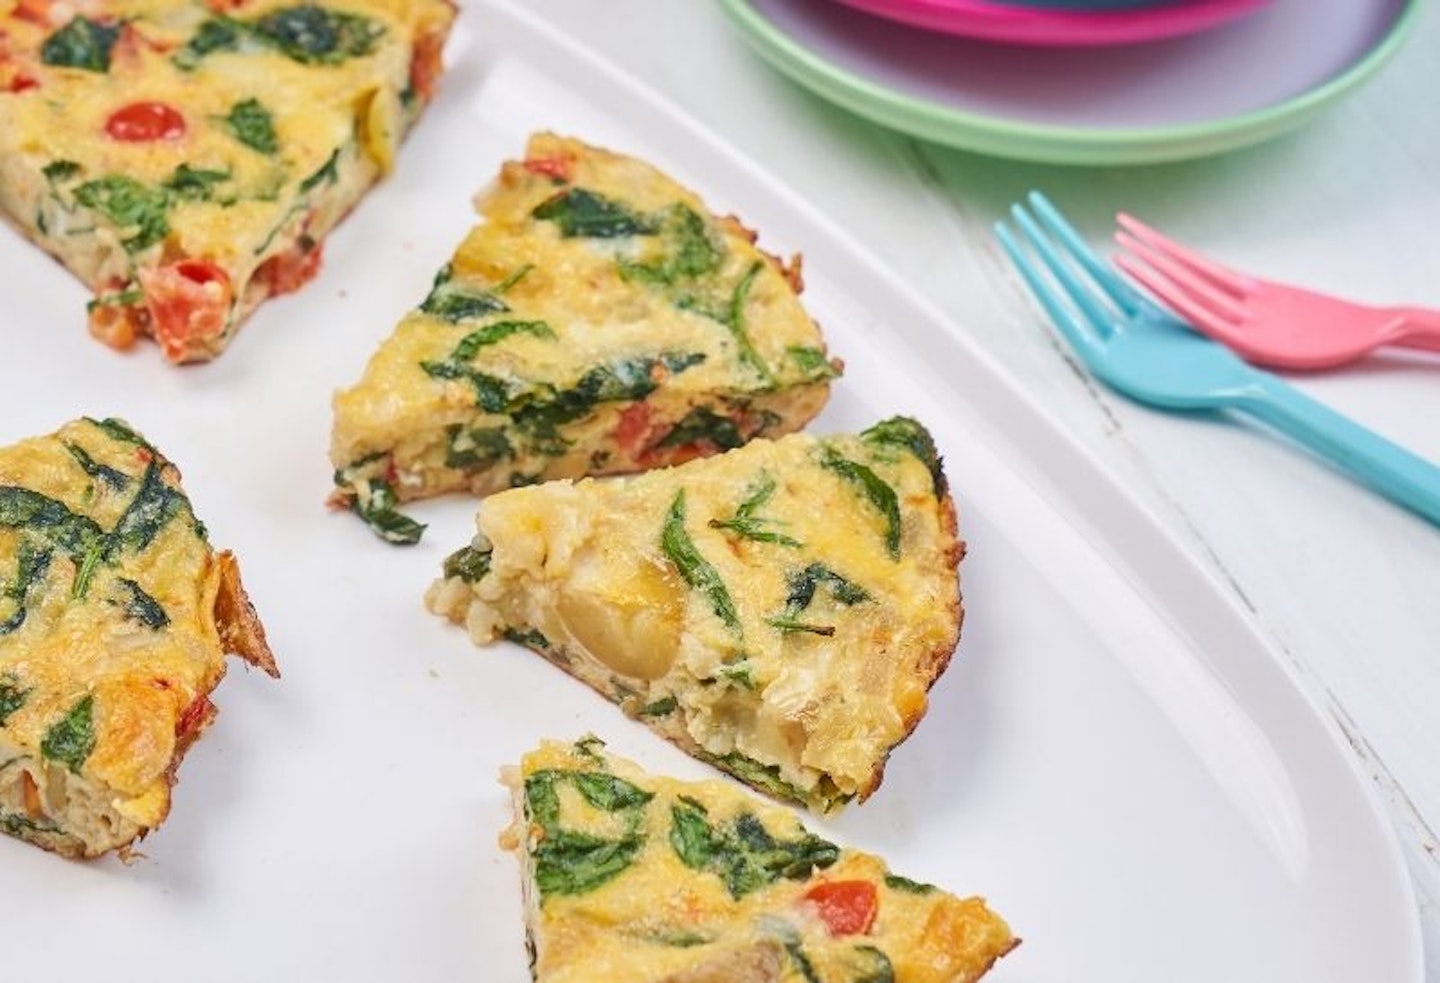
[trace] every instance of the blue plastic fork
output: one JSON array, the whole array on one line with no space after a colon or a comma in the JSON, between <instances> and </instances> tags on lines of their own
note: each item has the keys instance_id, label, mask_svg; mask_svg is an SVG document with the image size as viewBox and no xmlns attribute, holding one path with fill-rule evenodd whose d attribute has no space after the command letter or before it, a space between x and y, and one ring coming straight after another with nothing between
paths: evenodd
<instances>
[{"instance_id":1,"label":"blue plastic fork","mask_svg":"<svg viewBox=\"0 0 1440 983\"><path fill-rule=\"evenodd\" d=\"M1090 250L1072 226L1042 194L1031 191L1025 204L1012 205L1011 214L1031 252L1026 252L1004 222L996 224L994 233L1057 329L1097 378L1141 403L1172 410L1231 410L1249 414L1318 454L1378 492L1440 526L1440 468L1306 396L1271 374L1251 367L1226 348L1202 336L1140 292Z\"/></svg>"}]
</instances>

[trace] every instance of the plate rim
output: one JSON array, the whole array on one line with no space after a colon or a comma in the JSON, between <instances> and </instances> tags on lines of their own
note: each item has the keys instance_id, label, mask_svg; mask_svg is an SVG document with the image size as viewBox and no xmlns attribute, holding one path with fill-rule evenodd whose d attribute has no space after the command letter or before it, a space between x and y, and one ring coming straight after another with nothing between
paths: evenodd
<instances>
[{"instance_id":1,"label":"plate rim","mask_svg":"<svg viewBox=\"0 0 1440 983\"><path fill-rule=\"evenodd\" d=\"M755 0L719 0L722 9L744 39L773 67L820 98L890 129L956 148L1006 158L1056 164L1144 164L1189 159L1247 146L1298 127L1369 79L1398 52L1413 31L1423 5L1421 0L1407 0L1383 37L1354 62L1328 80L1273 105L1214 120L1154 127L1096 128L1023 122L1011 118L959 109L903 93L840 66L795 40L757 9Z\"/></svg>"}]
</instances>

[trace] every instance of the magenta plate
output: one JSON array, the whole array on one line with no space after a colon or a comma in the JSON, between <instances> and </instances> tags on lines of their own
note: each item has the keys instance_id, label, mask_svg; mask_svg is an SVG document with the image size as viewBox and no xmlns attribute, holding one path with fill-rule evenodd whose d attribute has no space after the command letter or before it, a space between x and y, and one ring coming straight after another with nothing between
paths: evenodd
<instances>
[{"instance_id":1,"label":"magenta plate","mask_svg":"<svg viewBox=\"0 0 1440 983\"><path fill-rule=\"evenodd\" d=\"M1272 0L1183 0L1165 5L1132 10L1088 12L1007 5L981 0L840 0L847 5L881 17L933 31L997 41L1057 46L1072 46L1132 43L1181 36L1212 28L1255 11L1267 5Z\"/></svg>"}]
</instances>

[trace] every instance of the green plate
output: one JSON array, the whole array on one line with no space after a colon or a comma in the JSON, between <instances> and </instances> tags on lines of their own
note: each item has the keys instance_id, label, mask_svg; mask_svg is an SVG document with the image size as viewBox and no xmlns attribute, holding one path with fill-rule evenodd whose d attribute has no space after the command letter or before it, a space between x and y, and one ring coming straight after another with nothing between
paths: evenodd
<instances>
[{"instance_id":1,"label":"green plate","mask_svg":"<svg viewBox=\"0 0 1440 983\"><path fill-rule=\"evenodd\" d=\"M1373 75L1397 50L1418 19L1421 0L1281 0L1246 20L1201 35L1146 44L1096 48L1034 48L959 38L885 21L831 0L719 0L726 13L756 50L779 70L822 97L875 122L927 140L989 155L1061 164L1141 164L1206 156L1259 142L1304 124Z\"/></svg>"}]
</instances>

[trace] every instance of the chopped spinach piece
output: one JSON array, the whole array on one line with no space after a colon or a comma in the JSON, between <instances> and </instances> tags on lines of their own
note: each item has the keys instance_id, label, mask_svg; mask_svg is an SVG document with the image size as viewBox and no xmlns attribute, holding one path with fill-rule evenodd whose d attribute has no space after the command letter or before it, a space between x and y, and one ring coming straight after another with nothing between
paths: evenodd
<instances>
[{"instance_id":1,"label":"chopped spinach piece","mask_svg":"<svg viewBox=\"0 0 1440 983\"><path fill-rule=\"evenodd\" d=\"M55 160L48 164L42 169L42 173L51 185L66 181L80 173L81 167L77 162L69 160Z\"/></svg>"},{"instance_id":2,"label":"chopped spinach piece","mask_svg":"<svg viewBox=\"0 0 1440 983\"><path fill-rule=\"evenodd\" d=\"M702 806L692 800L682 799L672 806L671 812L672 820L669 841L679 859L688 867L695 870L710 870L721 846Z\"/></svg>"},{"instance_id":3,"label":"chopped spinach piece","mask_svg":"<svg viewBox=\"0 0 1440 983\"><path fill-rule=\"evenodd\" d=\"M731 751L725 755L712 758L714 763L743 781L777 798L802 803L809 803L806 796L798 787L782 778L778 765L765 765L738 751Z\"/></svg>"},{"instance_id":4,"label":"chopped spinach piece","mask_svg":"<svg viewBox=\"0 0 1440 983\"><path fill-rule=\"evenodd\" d=\"M300 193L307 193L322 183L326 183L332 186L338 182L338 162L342 147L337 147L323 165L299 184Z\"/></svg>"},{"instance_id":5,"label":"chopped spinach piece","mask_svg":"<svg viewBox=\"0 0 1440 983\"><path fill-rule=\"evenodd\" d=\"M502 632L503 637L515 643L539 650L547 650L550 646L548 639L537 629L519 629L512 627L506 627Z\"/></svg>"},{"instance_id":6,"label":"chopped spinach piece","mask_svg":"<svg viewBox=\"0 0 1440 983\"><path fill-rule=\"evenodd\" d=\"M30 691L21 687L14 675L8 673L0 677L0 727L5 726L9 716L22 707L26 701Z\"/></svg>"},{"instance_id":7,"label":"chopped spinach piece","mask_svg":"<svg viewBox=\"0 0 1440 983\"><path fill-rule=\"evenodd\" d=\"M644 836L638 832L639 811L654 795L628 782L605 773L546 770L534 773L525 779L525 809L530 820L540 826L543 834L531 851L535 866L535 879L542 899L557 894L582 894L601 886L629 867L644 844ZM560 825L561 806L557 786L560 782L570 782L587 802L597 809L629 816L630 830L618 838L609 839L567 829Z\"/></svg>"},{"instance_id":8,"label":"chopped spinach piece","mask_svg":"<svg viewBox=\"0 0 1440 983\"><path fill-rule=\"evenodd\" d=\"M885 885L890 888L913 894L924 895L932 892L937 889L931 884L920 882L896 874L887 874L884 878Z\"/></svg>"},{"instance_id":9,"label":"chopped spinach piece","mask_svg":"<svg viewBox=\"0 0 1440 983\"><path fill-rule=\"evenodd\" d=\"M943 471L942 462L933 438L926 428L914 419L906 417L895 417L881 422L862 432L861 438L872 445L895 447L909 452L924 464L930 473L936 497L943 497L948 487Z\"/></svg>"},{"instance_id":10,"label":"chopped spinach piece","mask_svg":"<svg viewBox=\"0 0 1440 983\"><path fill-rule=\"evenodd\" d=\"M184 70L193 70L202 58L215 51L237 51L247 26L229 17L216 17L203 22L195 33L172 59L177 66Z\"/></svg>"},{"instance_id":11,"label":"chopped spinach piece","mask_svg":"<svg viewBox=\"0 0 1440 983\"><path fill-rule=\"evenodd\" d=\"M625 871L634 861L644 844L644 838L635 833L616 839L608 839L567 829L556 829L549 832L532 850L536 883L542 899L555 895L578 895L596 889Z\"/></svg>"},{"instance_id":12,"label":"chopped spinach piece","mask_svg":"<svg viewBox=\"0 0 1440 983\"><path fill-rule=\"evenodd\" d=\"M431 377L443 379L468 379L476 386L478 405L490 412L499 412L505 409L510 399L509 386L498 377L478 371L470 364L480 349L497 343L513 335L526 334L543 338L555 338L553 330L543 321L506 320L488 324L467 334L443 360L422 362L421 366Z\"/></svg>"},{"instance_id":13,"label":"chopped spinach piece","mask_svg":"<svg viewBox=\"0 0 1440 983\"><path fill-rule=\"evenodd\" d=\"M64 503L29 489L16 486L0 486L0 527L28 530L58 547L80 568L75 580L74 595L83 597L85 582L106 545L106 535L94 521L73 511Z\"/></svg>"},{"instance_id":14,"label":"chopped spinach piece","mask_svg":"<svg viewBox=\"0 0 1440 983\"><path fill-rule=\"evenodd\" d=\"M720 877L735 899L774 883L782 877L797 880L807 879L814 870L831 866L839 857L837 846L807 832L791 840L777 840L753 814L745 811L725 826L716 827L694 801L681 800L672 806L671 845L679 859L690 869L713 872Z\"/></svg>"},{"instance_id":15,"label":"chopped spinach piece","mask_svg":"<svg viewBox=\"0 0 1440 983\"><path fill-rule=\"evenodd\" d=\"M869 592L859 585L819 563L812 563L801 571L791 574L787 579L788 596L786 604L787 612L798 613L806 609L813 600L818 587L822 585L828 587L832 598L843 605L848 606L871 600Z\"/></svg>"},{"instance_id":16,"label":"chopped spinach piece","mask_svg":"<svg viewBox=\"0 0 1440 983\"><path fill-rule=\"evenodd\" d=\"M109 556L118 548L128 548L138 552L148 548L163 527L179 512L189 506L183 493L165 483L161 463L153 459L147 467L137 491L110 534L110 545L106 552Z\"/></svg>"},{"instance_id":17,"label":"chopped spinach piece","mask_svg":"<svg viewBox=\"0 0 1440 983\"><path fill-rule=\"evenodd\" d=\"M10 601L14 608L7 617L0 621L0 636L10 634L22 626L27 617L29 592L37 584L42 582L48 571L52 555L50 549L40 548L27 540L22 540L17 551L17 567L14 579L0 589L0 600ZM4 691L0 688L0 725L7 712L4 708Z\"/></svg>"},{"instance_id":18,"label":"chopped spinach piece","mask_svg":"<svg viewBox=\"0 0 1440 983\"><path fill-rule=\"evenodd\" d=\"M263 154L272 155L279 150L279 140L275 130L272 114L258 99L248 98L235 104L225 119L232 135L241 143Z\"/></svg>"},{"instance_id":19,"label":"chopped spinach piece","mask_svg":"<svg viewBox=\"0 0 1440 983\"><path fill-rule=\"evenodd\" d=\"M762 261L756 261L747 271L736 286L731 297L725 322L735 340L742 362L749 364L766 383L773 384L773 376L768 366L755 348L745 326L744 309L750 290L763 265Z\"/></svg>"},{"instance_id":20,"label":"chopped spinach piece","mask_svg":"<svg viewBox=\"0 0 1440 983\"><path fill-rule=\"evenodd\" d=\"M783 524L777 520L769 519L756 515L757 510L768 502L776 490L776 482L766 472L749 491L744 501L737 507L735 515L729 519L712 519L709 523L710 527L729 530L746 539L794 548L802 545L797 539L766 527Z\"/></svg>"},{"instance_id":21,"label":"chopped spinach piece","mask_svg":"<svg viewBox=\"0 0 1440 983\"><path fill-rule=\"evenodd\" d=\"M127 578L118 578L116 582L120 590L121 597L115 602L122 606L127 617L153 630L163 629L170 624L170 619L163 607L134 580Z\"/></svg>"},{"instance_id":22,"label":"chopped spinach piece","mask_svg":"<svg viewBox=\"0 0 1440 983\"><path fill-rule=\"evenodd\" d=\"M766 623L780 631L787 633L794 632L808 633L828 637L833 636L836 630L833 625L824 625L805 622L786 615L780 615L767 618Z\"/></svg>"},{"instance_id":23,"label":"chopped spinach piece","mask_svg":"<svg viewBox=\"0 0 1440 983\"><path fill-rule=\"evenodd\" d=\"M643 717L656 717L665 716L675 711L679 705L676 697L672 694L646 704L637 711L637 715Z\"/></svg>"},{"instance_id":24,"label":"chopped spinach piece","mask_svg":"<svg viewBox=\"0 0 1440 983\"><path fill-rule=\"evenodd\" d=\"M659 231L663 244L661 258L644 262L620 260L619 271L623 279L645 282L660 286L672 286L678 281L691 279L713 273L719 269L725 254L712 236L701 216L682 202L668 208L662 218Z\"/></svg>"},{"instance_id":25,"label":"chopped spinach piece","mask_svg":"<svg viewBox=\"0 0 1440 983\"><path fill-rule=\"evenodd\" d=\"M729 591L714 566L698 551L685 528L685 491L681 489L673 500L662 529L661 547L664 554L691 588L699 591L707 597L715 614L730 628L739 634L741 623Z\"/></svg>"},{"instance_id":26,"label":"chopped spinach piece","mask_svg":"<svg viewBox=\"0 0 1440 983\"><path fill-rule=\"evenodd\" d=\"M143 449L154 453L155 449L147 440L122 420L111 417L100 421L86 416L85 420L98 428L108 436L117 441L133 444Z\"/></svg>"},{"instance_id":27,"label":"chopped spinach piece","mask_svg":"<svg viewBox=\"0 0 1440 983\"><path fill-rule=\"evenodd\" d=\"M71 21L48 37L41 47L41 59L47 65L82 69L103 74L108 72L112 51L121 30L121 25L102 25L83 16L75 16Z\"/></svg>"},{"instance_id":28,"label":"chopped spinach piece","mask_svg":"<svg viewBox=\"0 0 1440 983\"><path fill-rule=\"evenodd\" d=\"M363 493L357 488L356 493L350 500L351 509L358 515L385 541L398 545L413 545L418 542L426 526L397 511L395 507L398 500L391 485L385 480L372 478L363 483Z\"/></svg>"},{"instance_id":29,"label":"chopped spinach piece","mask_svg":"<svg viewBox=\"0 0 1440 983\"><path fill-rule=\"evenodd\" d=\"M87 312L103 307L120 307L129 306L141 303L144 299L144 292L138 286L115 292L98 296L88 301L86 306Z\"/></svg>"},{"instance_id":30,"label":"chopped spinach piece","mask_svg":"<svg viewBox=\"0 0 1440 983\"><path fill-rule=\"evenodd\" d=\"M757 688L752 675L752 667L747 660L743 659L720 666L717 674L719 678L726 679L747 690L753 691Z\"/></svg>"},{"instance_id":31,"label":"chopped spinach piece","mask_svg":"<svg viewBox=\"0 0 1440 983\"><path fill-rule=\"evenodd\" d=\"M829 359L825 351L819 347L791 345L786 348L786 354L803 373L814 378L826 379L838 377L840 373Z\"/></svg>"},{"instance_id":32,"label":"chopped spinach piece","mask_svg":"<svg viewBox=\"0 0 1440 983\"><path fill-rule=\"evenodd\" d=\"M96 742L93 730L93 697L87 694L75 704L67 715L48 729L41 741L41 753L45 758L59 762L77 774L93 750Z\"/></svg>"},{"instance_id":33,"label":"chopped spinach piece","mask_svg":"<svg viewBox=\"0 0 1440 983\"><path fill-rule=\"evenodd\" d=\"M366 17L332 10L316 4L304 4L273 11L252 24L250 28L256 36L293 60L305 64L338 64L350 58L363 57L372 53L378 40L386 32L382 25Z\"/></svg>"},{"instance_id":34,"label":"chopped spinach piece","mask_svg":"<svg viewBox=\"0 0 1440 983\"><path fill-rule=\"evenodd\" d=\"M694 932L672 931L660 931L644 937L648 941L675 948L687 948L710 944L716 940L711 936Z\"/></svg>"},{"instance_id":35,"label":"chopped spinach piece","mask_svg":"<svg viewBox=\"0 0 1440 983\"><path fill-rule=\"evenodd\" d=\"M657 356L640 356L590 368L570 389L555 391L551 395L510 408L517 427L529 437L538 451L553 456L564 453L570 444L560 433L558 427L586 416L598 403L627 401L643 399L656 389L664 373L676 374L704 360L703 353L664 352Z\"/></svg>"},{"instance_id":36,"label":"chopped spinach piece","mask_svg":"<svg viewBox=\"0 0 1440 983\"><path fill-rule=\"evenodd\" d=\"M861 965L853 978L854 983L895 983L895 973L891 961L883 951L871 945L859 945L853 951Z\"/></svg>"},{"instance_id":37,"label":"chopped spinach piece","mask_svg":"<svg viewBox=\"0 0 1440 983\"><path fill-rule=\"evenodd\" d=\"M230 179L232 175L229 170L204 169L191 167L188 163L182 162L162 186L182 199L201 201L209 201L214 191L214 186Z\"/></svg>"},{"instance_id":38,"label":"chopped spinach piece","mask_svg":"<svg viewBox=\"0 0 1440 983\"><path fill-rule=\"evenodd\" d=\"M790 938L785 940L784 945L785 950L791 961L806 983L822 983L820 978L809 958L805 952L798 938Z\"/></svg>"},{"instance_id":39,"label":"chopped spinach piece","mask_svg":"<svg viewBox=\"0 0 1440 983\"><path fill-rule=\"evenodd\" d=\"M768 624L784 632L807 632L827 636L835 635L835 627L800 621L798 616L809 607L819 587L823 585L829 588L830 595L836 602L848 606L871 600L871 595L863 588L839 574L819 563L812 563L800 571L791 573L787 578L788 592L784 614L767 619Z\"/></svg>"},{"instance_id":40,"label":"chopped spinach piece","mask_svg":"<svg viewBox=\"0 0 1440 983\"><path fill-rule=\"evenodd\" d=\"M459 577L464 583L475 583L488 574L490 569L491 551L477 549L470 546L466 546L447 557L443 565L443 573L446 578Z\"/></svg>"},{"instance_id":41,"label":"chopped spinach piece","mask_svg":"<svg viewBox=\"0 0 1440 983\"><path fill-rule=\"evenodd\" d=\"M745 441L734 421L716 413L709 406L697 406L685 415L655 446L660 447L677 447L698 444L702 441L707 441L719 450L728 450L742 446Z\"/></svg>"},{"instance_id":42,"label":"chopped spinach piece","mask_svg":"<svg viewBox=\"0 0 1440 983\"><path fill-rule=\"evenodd\" d=\"M822 466L836 474L859 489L870 503L880 512L886 524L885 542L888 553L893 560L899 560L901 541L901 521L898 498L894 489L867 466L843 457L831 449L827 449L821 461Z\"/></svg>"},{"instance_id":43,"label":"chopped spinach piece","mask_svg":"<svg viewBox=\"0 0 1440 983\"><path fill-rule=\"evenodd\" d=\"M33 833L38 832L48 833L61 832L60 828L51 824L36 822L24 814L0 812L0 829L11 835L20 835L25 832Z\"/></svg>"},{"instance_id":44,"label":"chopped spinach piece","mask_svg":"<svg viewBox=\"0 0 1440 983\"><path fill-rule=\"evenodd\" d=\"M453 267L448 263L437 272L430 292L420 306L421 311L454 323L464 320L509 311L509 307L498 295L502 290L484 290L462 284L455 284L453 280Z\"/></svg>"},{"instance_id":45,"label":"chopped spinach piece","mask_svg":"<svg viewBox=\"0 0 1440 983\"><path fill-rule=\"evenodd\" d=\"M122 243L127 252L139 252L161 241L169 232L168 219L169 197L163 190L152 188L128 176L113 174L86 182L75 189L74 195L77 202L105 217L123 234Z\"/></svg>"},{"instance_id":46,"label":"chopped spinach piece","mask_svg":"<svg viewBox=\"0 0 1440 983\"><path fill-rule=\"evenodd\" d=\"M574 742L573 747L576 753L597 761L603 761L597 750L605 748L605 742L591 733Z\"/></svg>"},{"instance_id":47,"label":"chopped spinach piece","mask_svg":"<svg viewBox=\"0 0 1440 983\"><path fill-rule=\"evenodd\" d=\"M468 428L461 424L452 424L445 429L447 437L445 463L446 467L470 470L484 470L514 456L514 451L503 428Z\"/></svg>"},{"instance_id":48,"label":"chopped spinach piece","mask_svg":"<svg viewBox=\"0 0 1440 983\"><path fill-rule=\"evenodd\" d=\"M531 212L535 218L555 222L563 237L610 238L655 234L656 225L624 204L583 188L574 187L563 190L548 198Z\"/></svg>"},{"instance_id":49,"label":"chopped spinach piece","mask_svg":"<svg viewBox=\"0 0 1440 983\"><path fill-rule=\"evenodd\" d=\"M570 777L583 798L592 806L603 811L612 812L640 808L655 798L653 793L645 790L623 779L600 772L570 772Z\"/></svg>"},{"instance_id":50,"label":"chopped spinach piece","mask_svg":"<svg viewBox=\"0 0 1440 983\"><path fill-rule=\"evenodd\" d=\"M679 309L694 312L718 322L727 328L736 346L739 361L753 369L767 387L773 387L775 380L771 370L755 347L746 327L744 312L749 293L763 268L763 261L756 260L746 271L732 289L729 297L721 301L686 293L681 294L673 300Z\"/></svg>"},{"instance_id":51,"label":"chopped spinach piece","mask_svg":"<svg viewBox=\"0 0 1440 983\"><path fill-rule=\"evenodd\" d=\"M85 449L71 442L65 442L64 446L84 472L90 477L116 491L124 490L130 483L132 477L110 466L96 462Z\"/></svg>"}]
</instances>

